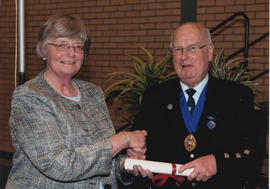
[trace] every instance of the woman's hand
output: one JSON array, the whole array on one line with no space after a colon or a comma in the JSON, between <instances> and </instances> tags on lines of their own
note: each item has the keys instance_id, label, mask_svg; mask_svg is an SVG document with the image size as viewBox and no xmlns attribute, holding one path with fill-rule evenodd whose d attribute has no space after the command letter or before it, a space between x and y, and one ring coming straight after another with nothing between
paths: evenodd
<instances>
[{"instance_id":1,"label":"woman's hand","mask_svg":"<svg viewBox=\"0 0 270 189\"><path fill-rule=\"evenodd\" d=\"M145 146L147 133L145 130L138 130L136 131L130 132L126 132L130 140L130 144L128 148L127 149L127 153L130 158L139 159L145 160L145 154L147 149L146 148L146 144Z\"/></svg>"},{"instance_id":2,"label":"woman's hand","mask_svg":"<svg viewBox=\"0 0 270 189\"><path fill-rule=\"evenodd\" d=\"M147 133L147 131L143 130L135 130L137 131L132 131L126 132L128 136L130 141L129 148L144 148L145 146L146 139Z\"/></svg>"},{"instance_id":3,"label":"woman's hand","mask_svg":"<svg viewBox=\"0 0 270 189\"><path fill-rule=\"evenodd\" d=\"M140 159L144 157L140 157L145 154L146 150L145 145L147 133L145 130L139 130L135 131L124 131L116 134L110 137L109 140L112 146L113 153L113 157L122 150L125 149L130 149L129 152L131 156L140 158Z\"/></svg>"}]
</instances>

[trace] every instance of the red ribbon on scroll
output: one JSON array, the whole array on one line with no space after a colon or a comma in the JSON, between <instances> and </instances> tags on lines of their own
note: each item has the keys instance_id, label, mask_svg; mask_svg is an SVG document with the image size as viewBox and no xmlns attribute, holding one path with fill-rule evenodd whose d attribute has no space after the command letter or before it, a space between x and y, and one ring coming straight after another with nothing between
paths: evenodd
<instances>
[{"instance_id":1,"label":"red ribbon on scroll","mask_svg":"<svg viewBox=\"0 0 270 189\"><path fill-rule=\"evenodd\" d=\"M176 165L174 164L172 164L172 171L171 175L165 174L158 174L154 176L153 176L152 180L153 184L155 184L157 186L162 186L166 182L168 178L172 178L179 182L180 183L184 181L185 180L184 177L180 176L177 176L175 175L176 171Z\"/></svg>"}]
</instances>

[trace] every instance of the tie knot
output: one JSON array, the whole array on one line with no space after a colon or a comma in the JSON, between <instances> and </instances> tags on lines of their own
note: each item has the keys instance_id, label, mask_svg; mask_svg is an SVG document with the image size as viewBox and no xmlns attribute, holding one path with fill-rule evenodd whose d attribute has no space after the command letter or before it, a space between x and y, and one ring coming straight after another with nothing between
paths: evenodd
<instances>
[{"instance_id":1,"label":"tie knot","mask_svg":"<svg viewBox=\"0 0 270 189\"><path fill-rule=\"evenodd\" d=\"M190 98L191 97L196 93L196 90L192 88L190 88L186 90L186 92Z\"/></svg>"}]
</instances>

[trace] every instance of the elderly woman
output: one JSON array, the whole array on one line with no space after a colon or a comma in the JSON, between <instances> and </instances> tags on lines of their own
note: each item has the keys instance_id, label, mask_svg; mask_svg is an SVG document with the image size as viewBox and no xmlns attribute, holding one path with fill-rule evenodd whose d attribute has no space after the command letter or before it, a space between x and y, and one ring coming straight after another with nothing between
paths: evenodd
<instances>
[{"instance_id":1,"label":"elderly woman","mask_svg":"<svg viewBox=\"0 0 270 189\"><path fill-rule=\"evenodd\" d=\"M42 189L56 189L83 188L92 189L117 188L117 178L125 184L127 180L123 179L123 167L125 156L117 154L124 149L128 149L129 154L144 160L146 131L123 132L116 134L107 108L101 88L89 82L79 80L74 77L80 69L88 53L89 42L84 24L79 18L73 15L62 15L60 16L53 16L41 27L37 48L37 53L46 63L46 68L33 79L15 89L13 95L10 122L12 140L15 150L12 169L11 169L6 188L29 189L37 188ZM143 176L149 176L149 172L139 169L139 171ZM138 175L138 170L132 173Z\"/></svg>"}]
</instances>

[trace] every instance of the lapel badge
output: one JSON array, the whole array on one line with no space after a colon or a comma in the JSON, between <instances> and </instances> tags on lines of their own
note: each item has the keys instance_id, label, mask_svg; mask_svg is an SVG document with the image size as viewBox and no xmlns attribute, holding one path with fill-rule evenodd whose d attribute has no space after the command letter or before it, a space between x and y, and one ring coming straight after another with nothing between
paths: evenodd
<instances>
[{"instance_id":1,"label":"lapel badge","mask_svg":"<svg viewBox=\"0 0 270 189\"><path fill-rule=\"evenodd\" d=\"M172 104L168 104L167 106L168 110L172 110L173 109L173 105Z\"/></svg>"},{"instance_id":2,"label":"lapel badge","mask_svg":"<svg viewBox=\"0 0 270 189\"><path fill-rule=\"evenodd\" d=\"M208 116L209 121L207 123L207 127L210 129L214 129L216 127L216 123L214 122L215 118L211 116Z\"/></svg>"}]
</instances>

